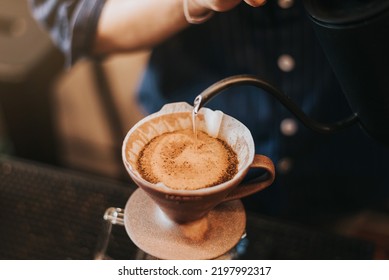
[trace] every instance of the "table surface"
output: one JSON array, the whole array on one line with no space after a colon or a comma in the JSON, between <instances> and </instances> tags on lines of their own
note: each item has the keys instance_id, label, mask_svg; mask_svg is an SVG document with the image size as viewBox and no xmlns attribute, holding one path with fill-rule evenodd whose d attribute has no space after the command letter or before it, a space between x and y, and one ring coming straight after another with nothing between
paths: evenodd
<instances>
[{"instance_id":1,"label":"table surface","mask_svg":"<svg viewBox=\"0 0 389 280\"><path fill-rule=\"evenodd\" d=\"M43 164L10 157L0 157L0 259L54 260L77 259L75 260L94 259L96 251L104 236L104 228L107 222L102 218L107 208L114 207L124 207L135 186L131 183L120 182ZM235 256L240 259L282 259L286 260L327 259L372 259L374 252L374 245L366 241L342 236L313 229L253 213L247 213L247 236L239 244L235 250L239 253ZM143 258L142 252L132 243L122 226L112 226L107 252L107 258L118 259L130 259Z\"/></svg>"}]
</instances>

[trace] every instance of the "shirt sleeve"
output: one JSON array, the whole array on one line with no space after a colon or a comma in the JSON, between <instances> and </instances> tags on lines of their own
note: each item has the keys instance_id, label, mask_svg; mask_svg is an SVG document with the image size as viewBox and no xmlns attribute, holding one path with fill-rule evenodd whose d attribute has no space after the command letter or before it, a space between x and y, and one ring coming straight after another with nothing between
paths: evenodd
<instances>
[{"instance_id":1,"label":"shirt sleeve","mask_svg":"<svg viewBox=\"0 0 389 280\"><path fill-rule=\"evenodd\" d=\"M90 55L94 40L98 21L103 7L106 0L28 0L32 15L42 26L44 29L48 31L54 43L65 55L67 66L70 66L83 57Z\"/></svg>"}]
</instances>

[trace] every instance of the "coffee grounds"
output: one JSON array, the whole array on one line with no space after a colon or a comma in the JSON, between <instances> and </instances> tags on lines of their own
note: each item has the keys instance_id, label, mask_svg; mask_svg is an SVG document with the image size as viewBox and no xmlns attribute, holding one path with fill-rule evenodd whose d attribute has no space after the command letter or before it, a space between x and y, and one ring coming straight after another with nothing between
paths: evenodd
<instances>
[{"instance_id":1,"label":"coffee grounds","mask_svg":"<svg viewBox=\"0 0 389 280\"><path fill-rule=\"evenodd\" d=\"M199 131L196 140L192 130L189 129L172 132L168 132L154 138L146 145L140 153L137 163L138 167L138 171L143 178L152 183L162 182L167 186L173 189L184 189L191 190L209 187L220 184L233 178L237 171L238 162L237 155L227 143L220 139L212 137L203 132Z\"/></svg>"}]
</instances>

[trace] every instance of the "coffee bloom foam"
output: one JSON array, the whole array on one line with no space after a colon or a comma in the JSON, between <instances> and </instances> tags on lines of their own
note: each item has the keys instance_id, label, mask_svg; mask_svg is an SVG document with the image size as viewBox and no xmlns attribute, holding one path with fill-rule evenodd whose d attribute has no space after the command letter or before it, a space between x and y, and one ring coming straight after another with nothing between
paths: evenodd
<instances>
[{"instance_id":1,"label":"coffee bloom foam","mask_svg":"<svg viewBox=\"0 0 389 280\"><path fill-rule=\"evenodd\" d=\"M229 180L237 173L238 160L236 154L229 145L220 139L212 137L203 132L199 131L196 139L193 131L189 129L165 133L154 138L144 147L139 156L137 163L140 175L146 180L155 184L162 183L168 187L173 189L188 190L194 190L214 186Z\"/></svg>"}]
</instances>

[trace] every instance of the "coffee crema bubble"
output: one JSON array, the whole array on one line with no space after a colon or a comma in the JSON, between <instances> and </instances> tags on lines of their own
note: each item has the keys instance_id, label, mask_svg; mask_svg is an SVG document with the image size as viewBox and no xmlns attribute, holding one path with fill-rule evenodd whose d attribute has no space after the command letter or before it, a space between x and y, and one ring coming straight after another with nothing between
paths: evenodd
<instances>
[{"instance_id":1,"label":"coffee crema bubble","mask_svg":"<svg viewBox=\"0 0 389 280\"><path fill-rule=\"evenodd\" d=\"M193 190L210 187L217 185L232 179L237 172L238 166L238 161L237 156L233 149L224 141L220 139L212 137L202 131L198 131L197 140L191 128L172 132L167 132L153 138L150 142L145 145L139 155L137 162L138 171L143 178L148 181L155 184L161 182L169 188L180 190Z\"/></svg>"}]
</instances>

